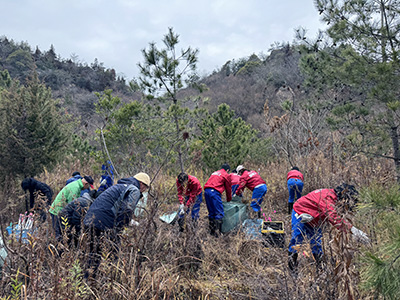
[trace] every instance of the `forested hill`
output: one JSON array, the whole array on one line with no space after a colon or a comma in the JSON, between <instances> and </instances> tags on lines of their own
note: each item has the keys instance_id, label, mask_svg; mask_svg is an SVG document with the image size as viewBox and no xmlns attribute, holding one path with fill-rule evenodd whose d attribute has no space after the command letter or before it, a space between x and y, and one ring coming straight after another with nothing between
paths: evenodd
<instances>
[{"instance_id":1,"label":"forested hill","mask_svg":"<svg viewBox=\"0 0 400 300\"><path fill-rule=\"evenodd\" d=\"M93 93L111 89L126 101L139 99L139 95L132 92L125 78L117 77L118 70L106 69L101 62L96 61L90 64L82 63L73 57L65 59L58 56L53 46L47 52L38 48L33 50L31 46L24 42L16 42L7 37L1 37L0 42L0 70L7 69L12 77L24 82L34 69L38 73L39 79L52 89L53 97L62 99L65 106L73 113L84 118L93 112L93 103L96 99ZM204 95L210 99L209 106L210 111L215 111L219 104L226 103L240 116L256 128L261 129L263 121L263 105L268 98L273 108L279 109L279 101L276 100L280 93L289 87L296 92L303 81L298 66L300 55L298 50L287 45L271 52L270 56L260 57L254 54L244 58L240 58L230 61L201 80L208 88ZM193 94L192 90L185 90L184 94Z\"/></svg>"}]
</instances>

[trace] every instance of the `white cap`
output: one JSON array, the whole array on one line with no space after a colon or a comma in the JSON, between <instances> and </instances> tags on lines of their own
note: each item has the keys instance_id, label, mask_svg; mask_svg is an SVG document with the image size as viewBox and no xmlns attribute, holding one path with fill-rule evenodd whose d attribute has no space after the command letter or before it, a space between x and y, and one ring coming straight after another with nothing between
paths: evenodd
<instances>
[{"instance_id":1,"label":"white cap","mask_svg":"<svg viewBox=\"0 0 400 300\"><path fill-rule=\"evenodd\" d=\"M240 166L237 166L236 170L238 174L241 170L245 169L243 165L238 165Z\"/></svg>"}]
</instances>

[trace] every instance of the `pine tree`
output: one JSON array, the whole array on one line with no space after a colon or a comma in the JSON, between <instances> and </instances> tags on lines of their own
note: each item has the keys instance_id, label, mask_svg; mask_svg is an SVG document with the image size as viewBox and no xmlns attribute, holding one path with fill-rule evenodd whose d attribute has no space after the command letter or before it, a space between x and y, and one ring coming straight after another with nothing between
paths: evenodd
<instances>
[{"instance_id":1,"label":"pine tree","mask_svg":"<svg viewBox=\"0 0 400 300\"><path fill-rule=\"evenodd\" d=\"M150 43L149 48L142 50L144 62L138 64L141 74L139 80L139 84L144 92L148 95L148 98L157 98L166 102L169 107L175 127L175 136L176 150L178 154L180 167L181 171L184 172L184 166L181 147L184 141L183 137L184 124L181 120L185 118L185 109L182 109L178 96L178 91L194 78L196 69L198 50L194 50L190 47L183 49L179 52L177 48L179 41L179 35L175 34L170 27L168 32L164 37L163 41L165 48L161 49L157 48L155 43Z\"/></svg>"},{"instance_id":2,"label":"pine tree","mask_svg":"<svg viewBox=\"0 0 400 300\"><path fill-rule=\"evenodd\" d=\"M201 134L198 139L202 141L202 159L206 166L211 170L217 168L224 163L228 163L234 166L244 162L245 159L248 154L254 139L256 138L256 130L252 129L250 125L246 124L241 118L235 118L235 112L226 104L222 104L218 106L218 110L203 121L199 126L201 130Z\"/></svg>"},{"instance_id":3,"label":"pine tree","mask_svg":"<svg viewBox=\"0 0 400 300\"><path fill-rule=\"evenodd\" d=\"M328 26L327 33L331 43L321 48L321 38L308 50L312 53L304 57L302 63L303 69L308 76L307 80L316 91L320 92L318 97L319 102L324 95L326 101L332 104L332 115L329 121L332 126L347 135L347 140L355 151L377 156L388 158L394 161L398 181L400 182L400 151L399 147L400 103L398 97L400 90L400 66L398 56L400 49L399 29L400 24L399 1L385 0L375 1L371 0L345 1L317 0L316 6Z\"/></svg>"},{"instance_id":4,"label":"pine tree","mask_svg":"<svg viewBox=\"0 0 400 300\"><path fill-rule=\"evenodd\" d=\"M63 125L63 117L58 111L56 106L57 102L52 98L50 89L41 84L35 74L25 86L21 86L18 81L13 81L10 87L1 91L0 96L0 141L1 147L0 156L0 160L7 163L1 164L1 176L14 176L18 175L27 176L34 176L43 171L43 168L51 166L59 160L67 146L68 134L66 125Z\"/></svg>"}]
</instances>

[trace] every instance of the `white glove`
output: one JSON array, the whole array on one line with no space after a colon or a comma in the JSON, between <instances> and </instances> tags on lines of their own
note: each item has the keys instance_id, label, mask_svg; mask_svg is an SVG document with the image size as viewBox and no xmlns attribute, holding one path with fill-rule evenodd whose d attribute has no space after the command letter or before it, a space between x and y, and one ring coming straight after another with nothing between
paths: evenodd
<instances>
[{"instance_id":1,"label":"white glove","mask_svg":"<svg viewBox=\"0 0 400 300\"><path fill-rule=\"evenodd\" d=\"M183 215L185 213L184 208L184 204L181 204L179 207L179 212L178 213L179 215Z\"/></svg>"},{"instance_id":2,"label":"white glove","mask_svg":"<svg viewBox=\"0 0 400 300\"><path fill-rule=\"evenodd\" d=\"M140 223L132 219L131 220L130 225L133 226L139 226L140 224Z\"/></svg>"},{"instance_id":3,"label":"white glove","mask_svg":"<svg viewBox=\"0 0 400 300\"><path fill-rule=\"evenodd\" d=\"M356 240L362 243L366 244L370 243L370 240L366 234L362 231L358 229L354 226L351 229L353 236Z\"/></svg>"},{"instance_id":4,"label":"white glove","mask_svg":"<svg viewBox=\"0 0 400 300\"><path fill-rule=\"evenodd\" d=\"M100 186L106 185L107 181L108 180L104 179L100 182Z\"/></svg>"},{"instance_id":5,"label":"white glove","mask_svg":"<svg viewBox=\"0 0 400 300\"><path fill-rule=\"evenodd\" d=\"M296 218L301 218L300 222L303 223L308 223L312 221L315 218L310 215L306 213L304 213L300 215L296 214L298 213L295 214Z\"/></svg>"}]
</instances>

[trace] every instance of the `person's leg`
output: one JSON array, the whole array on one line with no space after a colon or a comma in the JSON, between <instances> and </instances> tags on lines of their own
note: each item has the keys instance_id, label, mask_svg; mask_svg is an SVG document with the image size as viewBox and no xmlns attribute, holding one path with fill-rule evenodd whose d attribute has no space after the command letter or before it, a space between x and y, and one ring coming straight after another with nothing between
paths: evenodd
<instances>
[{"instance_id":1,"label":"person's leg","mask_svg":"<svg viewBox=\"0 0 400 300\"><path fill-rule=\"evenodd\" d=\"M305 229L304 231L304 226L305 225L300 222L300 218L296 218L296 214L294 210L292 212L292 220L291 224L292 228L292 236L289 244L288 255L288 265L290 270L296 274L297 274L297 268L298 264L297 260L298 256L297 250L293 247L302 243L304 239Z\"/></svg>"},{"instance_id":2,"label":"person's leg","mask_svg":"<svg viewBox=\"0 0 400 300\"><path fill-rule=\"evenodd\" d=\"M320 267L323 255L322 244L322 232L321 228L312 228L312 227L308 225L306 225L310 227L308 234L310 240L310 244L313 256L315 260L317 269L321 268Z\"/></svg>"},{"instance_id":3,"label":"person's leg","mask_svg":"<svg viewBox=\"0 0 400 300\"><path fill-rule=\"evenodd\" d=\"M216 214L215 213L214 203L212 199L213 195L212 194L212 189L207 188L204 192L205 200L208 212L209 224L210 235L215 235L215 231L216 227L215 218Z\"/></svg>"},{"instance_id":4,"label":"person's leg","mask_svg":"<svg viewBox=\"0 0 400 300\"><path fill-rule=\"evenodd\" d=\"M302 192L303 188L304 185L302 181L298 179L296 182L295 189L295 200L297 200L302 196Z\"/></svg>"},{"instance_id":5,"label":"person's leg","mask_svg":"<svg viewBox=\"0 0 400 300\"><path fill-rule=\"evenodd\" d=\"M251 206L254 212L259 212L261 211L261 205L263 201L263 199L267 192L267 186L265 185L263 185L259 187L254 189L252 195L252 199Z\"/></svg>"},{"instance_id":6,"label":"person's leg","mask_svg":"<svg viewBox=\"0 0 400 300\"><path fill-rule=\"evenodd\" d=\"M210 234L216 236L217 236L216 230L220 230L221 226L218 224L222 223L222 219L224 216L224 212L222 204L221 195L219 192L213 189L206 189L205 192L205 197L207 205L207 207L209 211L209 218Z\"/></svg>"},{"instance_id":7,"label":"person's leg","mask_svg":"<svg viewBox=\"0 0 400 300\"><path fill-rule=\"evenodd\" d=\"M294 179L290 179L287 181L288 193L289 191L288 208L288 214L291 214L293 207L295 196L295 190Z\"/></svg>"},{"instance_id":8,"label":"person's leg","mask_svg":"<svg viewBox=\"0 0 400 300\"><path fill-rule=\"evenodd\" d=\"M196 200L192 208L191 214L192 218L192 220L196 221L200 218L199 217L200 206L202 202L202 194L201 192L198 196L197 194Z\"/></svg>"}]
</instances>

